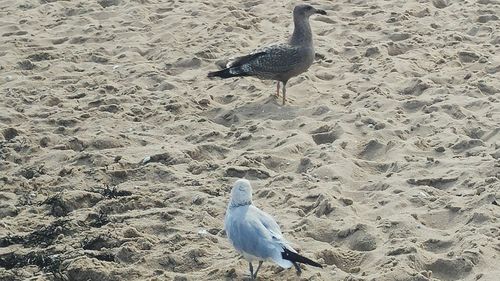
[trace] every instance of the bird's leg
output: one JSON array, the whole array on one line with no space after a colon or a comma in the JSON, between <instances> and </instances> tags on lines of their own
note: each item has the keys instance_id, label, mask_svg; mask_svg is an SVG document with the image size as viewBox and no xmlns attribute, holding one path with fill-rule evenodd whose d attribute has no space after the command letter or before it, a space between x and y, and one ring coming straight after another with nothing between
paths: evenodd
<instances>
[{"instance_id":1,"label":"bird's leg","mask_svg":"<svg viewBox=\"0 0 500 281\"><path fill-rule=\"evenodd\" d=\"M286 82L287 81L283 82L283 88L282 92L283 96L283 105L285 105L286 97Z\"/></svg>"},{"instance_id":2,"label":"bird's leg","mask_svg":"<svg viewBox=\"0 0 500 281\"><path fill-rule=\"evenodd\" d=\"M277 81L277 86L276 97L279 97L280 85L280 81Z\"/></svg>"},{"instance_id":3,"label":"bird's leg","mask_svg":"<svg viewBox=\"0 0 500 281\"><path fill-rule=\"evenodd\" d=\"M249 262L249 268L251 280L254 280L253 266L251 262Z\"/></svg>"},{"instance_id":4,"label":"bird's leg","mask_svg":"<svg viewBox=\"0 0 500 281\"><path fill-rule=\"evenodd\" d=\"M264 261L259 261L259 263L257 269L256 268L255 272L253 276L253 278L257 278L257 274L263 262Z\"/></svg>"},{"instance_id":5,"label":"bird's leg","mask_svg":"<svg viewBox=\"0 0 500 281\"><path fill-rule=\"evenodd\" d=\"M292 262L296 270L297 276L300 276L301 274L301 269L299 265L297 264L299 263L293 262Z\"/></svg>"}]
</instances>

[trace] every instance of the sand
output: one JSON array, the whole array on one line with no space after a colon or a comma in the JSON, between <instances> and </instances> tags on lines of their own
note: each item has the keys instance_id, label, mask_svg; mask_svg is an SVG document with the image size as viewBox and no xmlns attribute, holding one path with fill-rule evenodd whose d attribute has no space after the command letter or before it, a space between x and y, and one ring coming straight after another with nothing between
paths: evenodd
<instances>
[{"instance_id":1,"label":"sand","mask_svg":"<svg viewBox=\"0 0 500 281\"><path fill-rule=\"evenodd\" d=\"M251 78L220 80L206 78L206 73L231 56L244 54L257 47L285 39L291 29L291 11L296 2L266 1L217 1L103 0L93 1L5 0L0 2L0 280L239 280L247 278L247 263L232 249L223 232L223 219L231 185L240 176L252 181L255 204L276 218L286 236L301 253L324 264L323 270L305 266L301 277L266 262L258 275L262 280L497 280L500 275L500 20L499 0L314 1L330 15L311 18L318 58L307 73L289 81L287 106L272 97L276 84Z\"/></svg>"}]
</instances>

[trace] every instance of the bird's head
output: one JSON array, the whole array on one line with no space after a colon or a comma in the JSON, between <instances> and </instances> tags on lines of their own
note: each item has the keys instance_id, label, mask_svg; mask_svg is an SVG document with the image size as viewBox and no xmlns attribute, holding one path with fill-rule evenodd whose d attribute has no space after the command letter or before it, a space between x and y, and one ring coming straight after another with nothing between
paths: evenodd
<instances>
[{"instance_id":1,"label":"bird's head","mask_svg":"<svg viewBox=\"0 0 500 281\"><path fill-rule=\"evenodd\" d=\"M318 14L325 15L327 14L326 11L319 9L317 9L307 4L300 4L296 6L295 7L293 12L294 14L294 16L309 17L314 14Z\"/></svg>"},{"instance_id":2,"label":"bird's head","mask_svg":"<svg viewBox=\"0 0 500 281\"><path fill-rule=\"evenodd\" d=\"M231 195L230 204L232 206L237 206L250 205L252 202L252 189L251 185L249 181L245 179L240 179L235 182L231 191Z\"/></svg>"}]
</instances>

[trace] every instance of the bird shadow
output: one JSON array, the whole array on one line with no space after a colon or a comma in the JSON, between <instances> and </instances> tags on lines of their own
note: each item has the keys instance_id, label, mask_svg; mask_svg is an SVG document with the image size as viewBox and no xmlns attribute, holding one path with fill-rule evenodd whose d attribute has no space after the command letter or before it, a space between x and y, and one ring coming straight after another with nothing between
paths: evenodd
<instances>
[{"instance_id":1,"label":"bird shadow","mask_svg":"<svg viewBox=\"0 0 500 281\"><path fill-rule=\"evenodd\" d=\"M255 100L251 102L240 105L238 105L231 109L223 108L216 108L206 113L215 121L215 123L229 127L233 125L237 125L246 121L259 119L264 120L294 120L298 115L299 111L299 107L287 104L283 105L281 103L281 99L273 96L267 96Z\"/></svg>"}]
</instances>

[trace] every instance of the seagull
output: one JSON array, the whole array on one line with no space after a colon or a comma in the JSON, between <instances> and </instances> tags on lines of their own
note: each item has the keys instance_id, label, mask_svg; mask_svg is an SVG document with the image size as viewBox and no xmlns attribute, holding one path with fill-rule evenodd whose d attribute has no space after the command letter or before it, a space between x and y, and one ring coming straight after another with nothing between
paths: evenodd
<instances>
[{"instance_id":1,"label":"seagull","mask_svg":"<svg viewBox=\"0 0 500 281\"><path fill-rule=\"evenodd\" d=\"M298 263L303 263L322 268L322 265L298 254L283 237L280 228L274 219L268 214L253 205L252 200L252 188L249 181L245 179L240 179L235 182L231 191L231 196L226 212L224 225L227 236L233 246L249 263L250 276L253 281L256 278L263 261L269 260L274 262L284 268L289 268L293 265L296 270L298 276L302 273ZM257 269L253 271L252 261L259 261Z\"/></svg>"},{"instance_id":2,"label":"seagull","mask_svg":"<svg viewBox=\"0 0 500 281\"><path fill-rule=\"evenodd\" d=\"M264 80L277 80L277 86L276 97L279 97L280 81L283 85L282 93L284 106L286 99L286 85L289 79L302 73L308 70L314 61L315 55L309 17L315 14L327 15L324 10L318 9L306 4L296 5L293 11L294 30L289 40L285 43L273 45L257 49L247 55L238 57L228 63L225 69L218 71L208 73L208 77L217 77L224 78L248 76L252 76Z\"/></svg>"}]
</instances>

